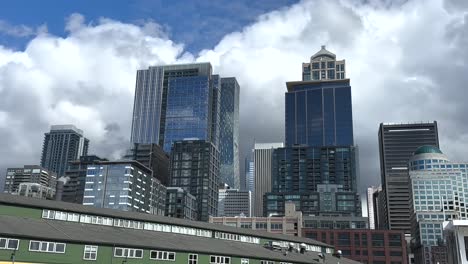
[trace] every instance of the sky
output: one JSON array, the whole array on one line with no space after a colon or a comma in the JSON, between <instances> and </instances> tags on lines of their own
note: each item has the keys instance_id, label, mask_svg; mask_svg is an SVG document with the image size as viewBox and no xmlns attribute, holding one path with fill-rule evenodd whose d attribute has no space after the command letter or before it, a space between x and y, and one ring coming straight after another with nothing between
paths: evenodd
<instances>
[{"instance_id":1,"label":"sky","mask_svg":"<svg viewBox=\"0 0 468 264\"><path fill-rule=\"evenodd\" d=\"M193 1L154 1L104 1L97 3L85 0L72 2L65 6L49 1L11 1L0 4L0 172L10 167L39 163L44 134L52 124L76 124L90 140L90 152L111 159L118 159L129 142L136 70L152 65L193 62L211 62L215 72L224 77L235 76L241 86L240 109L240 141L241 161L250 151L253 142L276 142L284 140L284 105L285 81L301 80L301 63L306 61L324 45L340 59L345 59L352 88L355 143L359 146L360 178L359 186L362 192L370 185L378 185L380 181L377 131L380 123L438 122L441 150L452 160L467 161L468 119L467 89L468 77L468 0L331 0L285 1Z\"/></svg>"}]
</instances>

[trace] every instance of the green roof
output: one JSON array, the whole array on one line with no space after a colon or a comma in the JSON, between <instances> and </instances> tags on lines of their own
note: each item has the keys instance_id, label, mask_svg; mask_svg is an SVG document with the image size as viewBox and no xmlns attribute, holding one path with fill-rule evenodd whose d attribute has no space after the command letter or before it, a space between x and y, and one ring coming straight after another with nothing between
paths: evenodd
<instances>
[{"instance_id":1,"label":"green roof","mask_svg":"<svg viewBox=\"0 0 468 264\"><path fill-rule=\"evenodd\" d=\"M434 153L443 154L439 148L432 146L426 145L418 148L414 153L414 155L423 154Z\"/></svg>"}]
</instances>

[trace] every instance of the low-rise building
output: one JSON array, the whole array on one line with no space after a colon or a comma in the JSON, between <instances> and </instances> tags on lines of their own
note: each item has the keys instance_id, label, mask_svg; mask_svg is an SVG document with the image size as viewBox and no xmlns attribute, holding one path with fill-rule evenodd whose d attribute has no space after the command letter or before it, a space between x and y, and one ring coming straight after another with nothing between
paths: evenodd
<instances>
[{"instance_id":1,"label":"low-rise building","mask_svg":"<svg viewBox=\"0 0 468 264\"><path fill-rule=\"evenodd\" d=\"M54 199L55 195L55 189L50 187L47 187L38 183L20 183L18 190L15 194L22 196L38 198L43 199L47 199L51 200Z\"/></svg>"},{"instance_id":2,"label":"low-rise building","mask_svg":"<svg viewBox=\"0 0 468 264\"><path fill-rule=\"evenodd\" d=\"M368 217L359 217L342 215L338 214L334 214L326 215L325 214L320 216L303 216L303 227L313 229L369 229Z\"/></svg>"},{"instance_id":3,"label":"low-rise building","mask_svg":"<svg viewBox=\"0 0 468 264\"><path fill-rule=\"evenodd\" d=\"M0 194L0 261L20 263L65 263L76 264L91 261L98 263L149 263L153 261L164 263L215 264L263 264L280 263L313 264L323 263L328 264L358 264L358 262L333 254L334 249L329 245L310 239L235 228L207 223L147 214L92 207L55 201Z\"/></svg>"},{"instance_id":4,"label":"low-rise building","mask_svg":"<svg viewBox=\"0 0 468 264\"><path fill-rule=\"evenodd\" d=\"M57 174L37 165L26 165L22 168L8 168L6 177L5 182L4 192L12 194L17 193L19 189L19 185L22 183L36 183L41 185L45 187L49 187L55 189L56 186Z\"/></svg>"}]
</instances>

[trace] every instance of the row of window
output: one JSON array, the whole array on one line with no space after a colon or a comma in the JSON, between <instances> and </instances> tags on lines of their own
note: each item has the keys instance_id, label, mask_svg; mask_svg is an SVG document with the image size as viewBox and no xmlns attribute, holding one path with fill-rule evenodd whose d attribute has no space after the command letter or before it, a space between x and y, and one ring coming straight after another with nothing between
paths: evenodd
<instances>
[{"instance_id":1,"label":"row of window","mask_svg":"<svg viewBox=\"0 0 468 264\"><path fill-rule=\"evenodd\" d=\"M212 231L194 228L172 225L161 224L146 222L114 218L91 215L81 214L68 212L43 209L42 218L47 219L76 222L99 225L114 226L133 229L147 230L161 232L166 232L205 237L213 238ZM260 238L256 237L220 232L215 232L214 238L228 240L243 242L247 243L260 244ZM319 246L311 245L307 245L306 251L322 252L322 248ZM332 249L327 247L326 252L330 253ZM282 224L278 224L275 228L282 228ZM281 241L283 244L287 245L291 242Z\"/></svg>"},{"instance_id":2,"label":"row of window","mask_svg":"<svg viewBox=\"0 0 468 264\"><path fill-rule=\"evenodd\" d=\"M19 240L17 239L5 238L1 238L0 236L0 249L13 250L17 250L19 245Z\"/></svg>"}]
</instances>

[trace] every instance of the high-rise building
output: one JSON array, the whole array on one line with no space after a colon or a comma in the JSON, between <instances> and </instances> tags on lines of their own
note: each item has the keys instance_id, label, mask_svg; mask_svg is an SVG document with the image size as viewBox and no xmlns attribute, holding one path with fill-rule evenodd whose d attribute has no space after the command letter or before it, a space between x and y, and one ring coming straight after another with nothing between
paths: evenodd
<instances>
[{"instance_id":1,"label":"high-rise building","mask_svg":"<svg viewBox=\"0 0 468 264\"><path fill-rule=\"evenodd\" d=\"M239 147L239 95L240 89L238 84L236 78L221 78L221 89L219 129L219 133L220 169L220 178L221 182L228 184L230 187L240 189L240 183Z\"/></svg>"},{"instance_id":2,"label":"high-rise building","mask_svg":"<svg viewBox=\"0 0 468 264\"><path fill-rule=\"evenodd\" d=\"M197 220L197 203L196 198L185 190L179 187L167 187L166 206L165 216L176 218L186 219L191 220Z\"/></svg>"},{"instance_id":3,"label":"high-rise building","mask_svg":"<svg viewBox=\"0 0 468 264\"><path fill-rule=\"evenodd\" d=\"M252 195L254 195L255 186L254 167L254 162L247 158L246 157L245 164L245 169L246 189L252 192Z\"/></svg>"},{"instance_id":4,"label":"high-rise building","mask_svg":"<svg viewBox=\"0 0 468 264\"><path fill-rule=\"evenodd\" d=\"M208 221L209 216L217 216L219 176L219 152L215 146L211 142L203 140L183 140L174 142L171 153L170 166L170 187L180 187L195 197L197 201L197 212L198 220L204 221Z\"/></svg>"},{"instance_id":5,"label":"high-rise building","mask_svg":"<svg viewBox=\"0 0 468 264\"><path fill-rule=\"evenodd\" d=\"M87 166L87 171L84 196L83 201L83 205L89 205L100 208L107 208L125 211L130 211L164 215L166 194L165 187L156 178L152 177L152 171L138 162L130 160L124 161L102 161Z\"/></svg>"},{"instance_id":6,"label":"high-rise building","mask_svg":"<svg viewBox=\"0 0 468 264\"><path fill-rule=\"evenodd\" d=\"M377 197L382 191L382 190L381 186L375 187L377 186L372 186L368 188L367 189L367 206L368 210L369 228L372 229L379 229L379 207L380 205Z\"/></svg>"},{"instance_id":7,"label":"high-rise building","mask_svg":"<svg viewBox=\"0 0 468 264\"><path fill-rule=\"evenodd\" d=\"M87 155L88 152L89 140L83 136L83 131L72 125L52 125L49 133L45 133L45 135L42 152L41 163L42 167L54 172L59 176L63 176L69 165L69 162L79 159L80 156Z\"/></svg>"},{"instance_id":8,"label":"high-rise building","mask_svg":"<svg viewBox=\"0 0 468 264\"><path fill-rule=\"evenodd\" d=\"M55 190L57 177L55 173L48 170L40 166L36 165L26 165L22 168L8 168L7 171L5 183L4 192L13 194L19 192L19 187L21 183L36 183L42 185L42 186L51 188Z\"/></svg>"},{"instance_id":9,"label":"high-rise building","mask_svg":"<svg viewBox=\"0 0 468 264\"><path fill-rule=\"evenodd\" d=\"M219 138L219 109L220 79L218 75L213 75L211 63L194 63L188 64L172 65L149 67L149 69L137 71L133 116L131 138L131 142L147 144L156 143L163 147L166 152L170 152L172 142L186 138L197 138L203 140L210 140L217 146Z\"/></svg>"},{"instance_id":10,"label":"high-rise building","mask_svg":"<svg viewBox=\"0 0 468 264\"><path fill-rule=\"evenodd\" d=\"M238 216L248 217L252 216L252 196L250 191L245 191L237 189L232 189L227 188L223 189L219 189L218 208L218 212L217 216L235 217Z\"/></svg>"},{"instance_id":11,"label":"high-rise building","mask_svg":"<svg viewBox=\"0 0 468 264\"><path fill-rule=\"evenodd\" d=\"M291 146L297 144L313 146L349 146L354 145L353 136L353 125L351 91L350 80L345 78L345 61L336 61L336 55L327 50L322 45L322 49L311 57L310 63L303 63L303 81L286 82L288 91L285 97L285 130L286 146Z\"/></svg>"},{"instance_id":12,"label":"high-rise building","mask_svg":"<svg viewBox=\"0 0 468 264\"><path fill-rule=\"evenodd\" d=\"M103 159L97 156L93 155L89 155L85 156L81 156L78 160L70 161L69 169L65 172L65 176L60 178L57 182L57 192L56 196L57 200L65 201L66 202L82 204L83 200L88 165L95 164L100 161L107 161L107 159Z\"/></svg>"},{"instance_id":13,"label":"high-rise building","mask_svg":"<svg viewBox=\"0 0 468 264\"><path fill-rule=\"evenodd\" d=\"M425 145L439 147L437 124L435 121L431 123L397 124L380 124L379 133L379 146L380 158L381 180L385 200L384 209L385 214L383 218L385 221L382 226L389 229L402 230L406 233L410 233L410 207L408 202L410 197L409 188L408 161L418 147Z\"/></svg>"},{"instance_id":14,"label":"high-rise building","mask_svg":"<svg viewBox=\"0 0 468 264\"><path fill-rule=\"evenodd\" d=\"M134 143L131 148L127 150L127 152L124 157L124 159L129 160L134 160L139 162L145 166L151 169L153 173L153 177L157 178L162 184L167 185L169 184L169 156L159 145L155 144L146 144Z\"/></svg>"},{"instance_id":15,"label":"high-rise building","mask_svg":"<svg viewBox=\"0 0 468 264\"><path fill-rule=\"evenodd\" d=\"M274 149L284 147L283 143L255 143L253 152L254 172L254 184L255 188L254 193L254 216L263 216L263 197L266 192L271 192L272 184L272 158Z\"/></svg>"},{"instance_id":16,"label":"high-rise building","mask_svg":"<svg viewBox=\"0 0 468 264\"><path fill-rule=\"evenodd\" d=\"M465 201L468 201L468 163L451 162L439 149L433 146L421 146L415 151L408 164L409 168L410 182L411 227L412 235L414 242L414 251L416 263L443 264L449 263L447 259L447 252L443 232L444 222L454 220L468 220L468 206Z\"/></svg>"}]
</instances>

